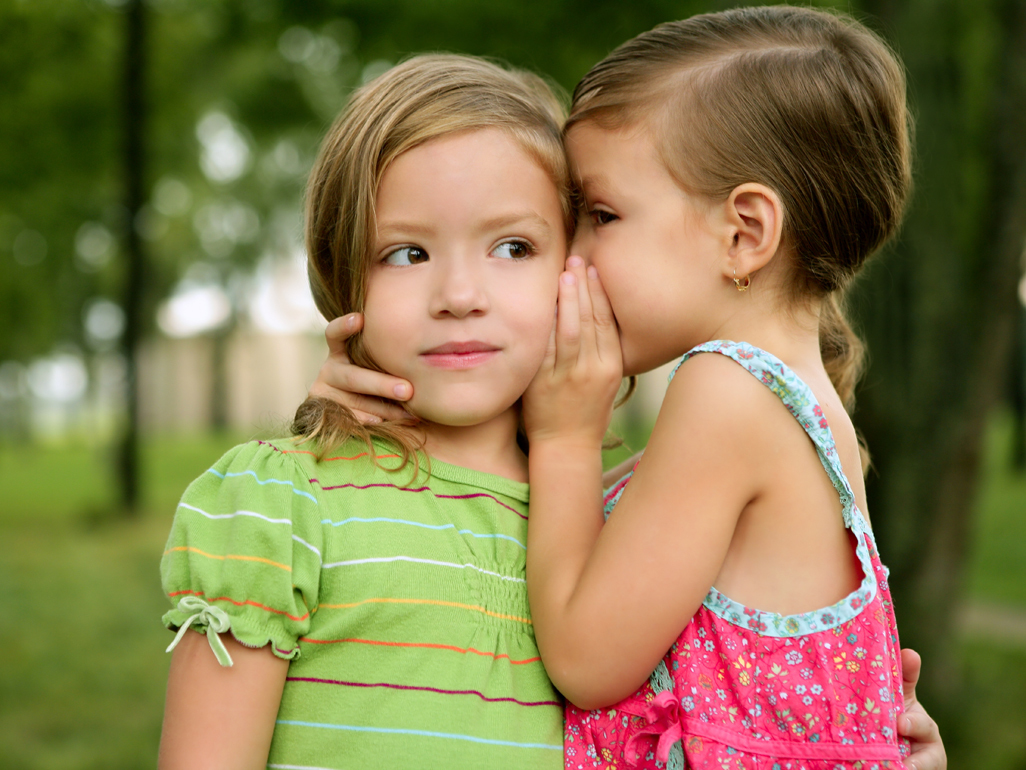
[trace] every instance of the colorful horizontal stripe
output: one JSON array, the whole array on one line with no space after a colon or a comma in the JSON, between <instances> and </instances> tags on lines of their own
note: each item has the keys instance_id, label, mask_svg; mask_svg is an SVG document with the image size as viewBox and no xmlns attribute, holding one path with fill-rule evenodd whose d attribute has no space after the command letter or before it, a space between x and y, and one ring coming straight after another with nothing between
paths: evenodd
<instances>
[{"instance_id":1,"label":"colorful horizontal stripe","mask_svg":"<svg viewBox=\"0 0 1026 770\"><path fill-rule=\"evenodd\" d=\"M272 443L259 440L255 443L268 447L273 451L286 455L293 454L307 455L314 458L317 458L317 453L307 450L285 450L279 448ZM337 456L324 458L319 462L346 461L351 461L371 456L369 452L364 451L351 456ZM401 456L397 454L383 454L379 455L374 455L375 459L399 459Z\"/></svg>"},{"instance_id":2,"label":"colorful horizontal stripe","mask_svg":"<svg viewBox=\"0 0 1026 770\"><path fill-rule=\"evenodd\" d=\"M306 620L310 615L309 611L300 616L296 616L282 610L278 610L252 600L238 601L226 596L207 598L207 602L215 602L226 601L236 606L252 606L266 611L272 613L285 616L294 621L301 621ZM168 593L169 598L173 598L177 596L185 595L204 596L204 591L199 591L182 590Z\"/></svg>"},{"instance_id":3,"label":"colorful horizontal stripe","mask_svg":"<svg viewBox=\"0 0 1026 770\"><path fill-rule=\"evenodd\" d=\"M272 524L277 524L292 525L291 519L275 519L253 511L238 510L232 513L220 514L211 514L197 507L181 502L178 507L198 513L211 520L229 520L241 516L250 517L262 520ZM297 535L290 535L294 541L299 543L321 558L321 553L318 548Z\"/></svg>"},{"instance_id":4,"label":"colorful horizontal stripe","mask_svg":"<svg viewBox=\"0 0 1026 770\"><path fill-rule=\"evenodd\" d=\"M270 484L285 485L291 487L293 492L302 497L307 498L317 504L317 500L312 494L295 488L295 485L293 481L270 478L260 479L253 470L249 470L233 473L220 473L214 468L210 468L207 472L223 479L244 476L251 476L260 485Z\"/></svg>"},{"instance_id":5,"label":"colorful horizontal stripe","mask_svg":"<svg viewBox=\"0 0 1026 770\"><path fill-rule=\"evenodd\" d=\"M379 682L369 683L307 677L287 677L287 681L291 681L364 688L383 688L401 690L429 692L447 695L473 695L486 702L507 702L527 707L542 706L562 706L561 702L553 700L537 701L523 701L510 697L489 697L476 690L448 690L439 688Z\"/></svg>"},{"instance_id":6,"label":"colorful horizontal stripe","mask_svg":"<svg viewBox=\"0 0 1026 770\"><path fill-rule=\"evenodd\" d=\"M488 616L520 622L525 624L532 625L532 621L528 618L494 612L480 606L456 602L426 599L404 598L376 597L349 603L332 604L323 602L319 605L319 609L347 609L371 603L386 603L431 605L451 607L475 611Z\"/></svg>"},{"instance_id":7,"label":"colorful horizontal stripe","mask_svg":"<svg viewBox=\"0 0 1026 770\"><path fill-rule=\"evenodd\" d=\"M278 719L275 724L290 725L326 729L378 733L411 735L467 741L473 743L529 749L542 749L558 751L562 754L563 747L562 743L556 744L529 743L490 739L474 736L430 731L399 728L390 728L350 725L321 723L292 720Z\"/></svg>"},{"instance_id":8,"label":"colorful horizontal stripe","mask_svg":"<svg viewBox=\"0 0 1026 770\"><path fill-rule=\"evenodd\" d=\"M431 643L402 642L352 638L326 640L303 637L299 641L304 643L321 644L334 644L351 643L393 647L419 648L451 651L463 654L474 654L500 660L505 659L512 665L520 665L540 662L540 655L520 660L513 660L509 655L484 651L473 648L462 648L457 646Z\"/></svg>"},{"instance_id":9,"label":"colorful horizontal stripe","mask_svg":"<svg viewBox=\"0 0 1026 770\"><path fill-rule=\"evenodd\" d=\"M227 554L221 555L208 553L192 546L178 546L165 550L165 555L175 552L186 552L195 553L204 557L217 560L226 560L249 561L267 564L284 570L290 572L292 571L291 566L270 560L263 557L235 554Z\"/></svg>"},{"instance_id":10,"label":"colorful horizontal stripe","mask_svg":"<svg viewBox=\"0 0 1026 770\"><path fill-rule=\"evenodd\" d=\"M526 545L516 538L511 536L499 533L479 533L466 529L456 530L456 525L451 523L441 524L428 524L421 522L385 517L374 517L368 518L350 517L338 522L323 518L322 523L334 527L338 527L353 523L392 523L439 531L444 530L455 530L457 534L466 535L480 539L503 539L514 543L526 551Z\"/></svg>"},{"instance_id":11,"label":"colorful horizontal stripe","mask_svg":"<svg viewBox=\"0 0 1026 770\"><path fill-rule=\"evenodd\" d=\"M324 569L372 564L400 562L425 564L435 566L463 569L469 569L508 581L520 583L526 583L525 579L501 574L493 571L487 570L476 565L468 563L463 564L405 556L394 556L390 557L375 557L329 563L322 564Z\"/></svg>"},{"instance_id":12,"label":"colorful horizontal stripe","mask_svg":"<svg viewBox=\"0 0 1026 770\"><path fill-rule=\"evenodd\" d=\"M346 489L364 490L374 488L389 488L399 491L417 493L429 492L439 499L460 500L468 500L478 498L486 498L491 500L525 520L527 519L527 515L504 503L494 496L486 493L472 493L460 495L442 495L435 493L429 486L415 487L405 487L390 483L374 483L363 485L348 483L324 486L317 478L311 478L309 483L318 483L323 491L332 491Z\"/></svg>"}]
</instances>

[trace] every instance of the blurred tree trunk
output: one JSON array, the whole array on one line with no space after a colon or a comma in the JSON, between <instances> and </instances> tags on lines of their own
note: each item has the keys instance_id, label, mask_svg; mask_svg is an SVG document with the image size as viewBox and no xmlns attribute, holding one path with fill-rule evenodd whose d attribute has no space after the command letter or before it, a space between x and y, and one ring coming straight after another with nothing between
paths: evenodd
<instances>
[{"instance_id":1,"label":"blurred tree trunk","mask_svg":"<svg viewBox=\"0 0 1026 770\"><path fill-rule=\"evenodd\" d=\"M1012 365L1012 376L1010 380L1010 398L1013 415L1013 431L1012 468L1019 473L1026 471L1026 308L1021 308L1019 317L1017 341L1014 351L1015 358Z\"/></svg>"},{"instance_id":2,"label":"blurred tree trunk","mask_svg":"<svg viewBox=\"0 0 1026 770\"><path fill-rule=\"evenodd\" d=\"M232 321L211 332L212 343L211 348L212 359L211 364L211 401L210 428L212 432L218 435L223 435L227 433L229 422L229 395L228 391L229 369L228 353L231 334L235 327L234 314Z\"/></svg>"},{"instance_id":3,"label":"blurred tree trunk","mask_svg":"<svg viewBox=\"0 0 1026 770\"><path fill-rule=\"evenodd\" d=\"M126 421L116 459L116 469L121 507L126 515L137 515L139 504L139 449L138 346L143 328L144 246L137 226L139 215L145 201L145 146L146 111L144 102L146 51L146 10L142 0L129 0L124 11L123 108L123 163L125 206L124 240L125 268L122 301L126 321L122 342L122 352L126 365Z\"/></svg>"},{"instance_id":4,"label":"blurred tree trunk","mask_svg":"<svg viewBox=\"0 0 1026 770\"><path fill-rule=\"evenodd\" d=\"M1026 226L1026 5L1019 0L952 0L907 4L876 0L862 6L880 18L906 63L917 124L916 193L900 238L853 293L853 304L869 345L871 364L860 392L857 419L875 461L868 480L869 500L885 561L892 567L891 581L903 644L918 649L925 659L920 695L938 720L954 729L960 675L954 655L954 618L961 595L984 428L995 401L1004 395L1020 310L1017 295Z\"/></svg>"}]
</instances>

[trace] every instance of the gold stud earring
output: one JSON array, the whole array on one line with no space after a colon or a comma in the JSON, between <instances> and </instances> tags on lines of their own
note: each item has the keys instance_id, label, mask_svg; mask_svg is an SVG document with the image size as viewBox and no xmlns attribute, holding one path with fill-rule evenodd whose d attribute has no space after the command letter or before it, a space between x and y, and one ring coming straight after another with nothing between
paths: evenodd
<instances>
[{"instance_id":1,"label":"gold stud earring","mask_svg":"<svg viewBox=\"0 0 1026 770\"><path fill-rule=\"evenodd\" d=\"M736 287L739 292L744 292L751 286L751 279L750 274L745 276L744 279L739 279L736 275L736 266L733 271L733 280Z\"/></svg>"}]
</instances>

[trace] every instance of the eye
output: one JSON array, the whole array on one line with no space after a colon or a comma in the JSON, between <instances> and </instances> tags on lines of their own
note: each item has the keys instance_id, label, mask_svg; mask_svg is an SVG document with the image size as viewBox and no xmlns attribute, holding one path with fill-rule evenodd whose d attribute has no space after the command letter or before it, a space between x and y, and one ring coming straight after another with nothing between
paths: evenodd
<instances>
[{"instance_id":1,"label":"eye","mask_svg":"<svg viewBox=\"0 0 1026 770\"><path fill-rule=\"evenodd\" d=\"M619 219L620 218L613 213L603 209L593 209L588 213L594 223L599 226L604 225Z\"/></svg>"},{"instance_id":2,"label":"eye","mask_svg":"<svg viewBox=\"0 0 1026 770\"><path fill-rule=\"evenodd\" d=\"M535 253L535 249L529 242L521 240L505 241L494 248L491 253L493 256L504 259L520 260L530 257Z\"/></svg>"},{"instance_id":3,"label":"eye","mask_svg":"<svg viewBox=\"0 0 1026 770\"><path fill-rule=\"evenodd\" d=\"M405 246L394 250L385 256L381 263L394 266L408 266L423 263L428 261L429 257L426 251L416 246Z\"/></svg>"}]
</instances>

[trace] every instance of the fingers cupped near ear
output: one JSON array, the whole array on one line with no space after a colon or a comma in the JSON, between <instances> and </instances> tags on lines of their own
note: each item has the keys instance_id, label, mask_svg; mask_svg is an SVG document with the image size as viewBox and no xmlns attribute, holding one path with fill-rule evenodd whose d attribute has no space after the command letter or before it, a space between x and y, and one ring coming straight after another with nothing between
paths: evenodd
<instances>
[{"instance_id":1,"label":"fingers cupped near ear","mask_svg":"<svg viewBox=\"0 0 1026 770\"><path fill-rule=\"evenodd\" d=\"M580 349L581 327L578 281L573 272L565 272L560 276L557 315L556 350L556 367L561 368L565 366L572 367L576 362Z\"/></svg>"},{"instance_id":2,"label":"fingers cupped near ear","mask_svg":"<svg viewBox=\"0 0 1026 770\"><path fill-rule=\"evenodd\" d=\"M588 266L587 271L587 276L590 298L596 323L608 325L615 323L614 315L597 270L594 266Z\"/></svg>"},{"instance_id":3,"label":"fingers cupped near ear","mask_svg":"<svg viewBox=\"0 0 1026 770\"><path fill-rule=\"evenodd\" d=\"M581 319L582 333L586 334L585 330L593 324L593 311L591 293L588 278L583 260L579 257L572 256L567 259L567 270L573 274L577 281L579 310Z\"/></svg>"}]
</instances>

